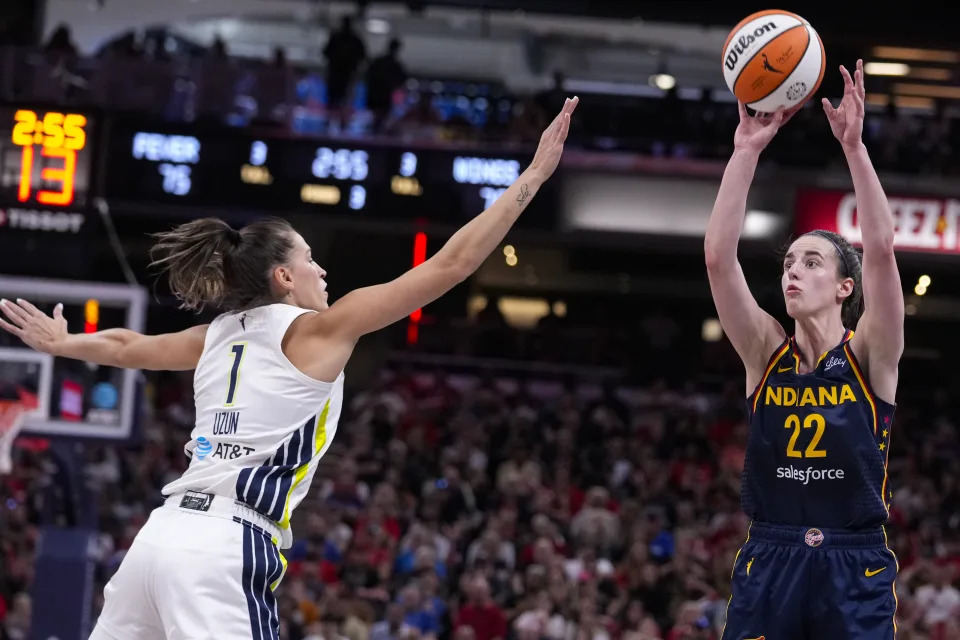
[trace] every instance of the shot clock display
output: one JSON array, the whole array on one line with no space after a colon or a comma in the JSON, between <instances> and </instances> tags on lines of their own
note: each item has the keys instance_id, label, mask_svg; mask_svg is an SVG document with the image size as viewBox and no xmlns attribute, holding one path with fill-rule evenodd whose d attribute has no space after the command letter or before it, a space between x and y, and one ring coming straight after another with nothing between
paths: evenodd
<instances>
[{"instance_id":1,"label":"shot clock display","mask_svg":"<svg viewBox=\"0 0 960 640\"><path fill-rule=\"evenodd\" d=\"M92 148L91 121L87 115L77 112L9 107L0 107L0 206L35 207L49 209L81 209L86 207L90 178Z\"/></svg>"}]
</instances>

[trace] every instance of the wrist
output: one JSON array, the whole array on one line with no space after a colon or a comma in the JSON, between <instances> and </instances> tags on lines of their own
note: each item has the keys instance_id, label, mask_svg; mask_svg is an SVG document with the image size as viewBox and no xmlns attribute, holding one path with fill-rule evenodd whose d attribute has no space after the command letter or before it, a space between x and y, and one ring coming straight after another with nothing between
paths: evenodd
<instances>
[{"instance_id":1,"label":"wrist","mask_svg":"<svg viewBox=\"0 0 960 640\"><path fill-rule=\"evenodd\" d=\"M67 333L62 339L54 343L51 343L48 351L49 355L56 357L69 357L69 349L75 337L74 334Z\"/></svg>"},{"instance_id":2,"label":"wrist","mask_svg":"<svg viewBox=\"0 0 960 640\"><path fill-rule=\"evenodd\" d=\"M736 158L741 158L757 162L762 151L762 149L758 149L750 146L735 146L731 159Z\"/></svg>"},{"instance_id":3,"label":"wrist","mask_svg":"<svg viewBox=\"0 0 960 640\"><path fill-rule=\"evenodd\" d=\"M538 187L549 179L550 174L545 175L542 169L534 165L530 165L526 170L521 173L517 180L518 183L522 184L526 183L529 187Z\"/></svg>"},{"instance_id":4,"label":"wrist","mask_svg":"<svg viewBox=\"0 0 960 640\"><path fill-rule=\"evenodd\" d=\"M844 154L848 157L860 154L866 154L867 150L861 139L852 144L842 143L841 144Z\"/></svg>"}]
</instances>

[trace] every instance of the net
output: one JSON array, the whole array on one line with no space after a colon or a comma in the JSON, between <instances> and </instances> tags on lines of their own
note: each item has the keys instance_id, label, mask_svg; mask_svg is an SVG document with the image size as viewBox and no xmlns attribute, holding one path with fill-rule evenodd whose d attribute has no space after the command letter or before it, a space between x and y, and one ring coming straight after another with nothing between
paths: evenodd
<instances>
[{"instance_id":1,"label":"net","mask_svg":"<svg viewBox=\"0 0 960 640\"><path fill-rule=\"evenodd\" d=\"M17 399L0 399L0 475L8 474L13 470L12 451L13 445L23 425L25 418L38 407L37 396L22 389L17 389Z\"/></svg>"}]
</instances>

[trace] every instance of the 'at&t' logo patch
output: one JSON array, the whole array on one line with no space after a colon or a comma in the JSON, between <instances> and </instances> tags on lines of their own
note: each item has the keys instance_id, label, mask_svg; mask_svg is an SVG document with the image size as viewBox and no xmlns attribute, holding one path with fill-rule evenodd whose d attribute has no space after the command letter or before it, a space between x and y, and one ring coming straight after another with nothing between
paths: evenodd
<instances>
[{"instance_id":1,"label":"'at&t' logo patch","mask_svg":"<svg viewBox=\"0 0 960 640\"><path fill-rule=\"evenodd\" d=\"M194 455L199 461L204 459L213 451L212 443L204 437L199 437L194 451Z\"/></svg>"}]
</instances>

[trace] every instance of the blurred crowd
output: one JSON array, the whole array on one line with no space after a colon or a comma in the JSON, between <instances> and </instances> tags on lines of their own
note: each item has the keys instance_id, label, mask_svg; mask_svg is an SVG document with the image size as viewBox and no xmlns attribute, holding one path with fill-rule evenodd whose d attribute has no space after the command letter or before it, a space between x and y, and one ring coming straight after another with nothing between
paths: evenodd
<instances>
[{"instance_id":1,"label":"blurred crowd","mask_svg":"<svg viewBox=\"0 0 960 640\"><path fill-rule=\"evenodd\" d=\"M178 121L203 121L240 126L273 127L306 135L359 137L381 135L419 141L523 146L535 143L569 91L567 78L558 69L541 90L521 95L508 90L500 78L472 79L426 77L403 63L402 40L394 37L383 52L369 52L360 31L347 16L322 45L323 65L293 65L279 47L269 61L231 57L228 44L219 38L206 48L159 29L121 35L90 57L79 56L67 26L56 31L41 50L8 49L0 58L0 96L140 112L156 118ZM571 145L591 149L618 149L657 156L724 158L732 151L732 135L738 115L726 92L680 86L666 93L652 88L647 96L588 95L582 101L571 128ZM960 146L960 128L939 101L935 113L901 112L894 106L870 108L865 135L880 170L950 176L960 172L953 150ZM813 100L782 132L766 156L788 165L819 167L842 159L819 107Z\"/></svg>"},{"instance_id":2,"label":"blurred crowd","mask_svg":"<svg viewBox=\"0 0 960 640\"><path fill-rule=\"evenodd\" d=\"M732 562L746 535L747 518L740 512L738 494L746 434L743 393L739 379L715 394L690 385L675 390L660 382L638 388L506 375L493 371L458 373L400 367L383 372L375 383L349 393L337 439L321 464L311 492L294 517L295 546L285 552L290 565L277 592L283 640L717 640L723 628ZM900 409L896 418L890 467L894 497L889 536L899 559L899 639L944 640L960 635L960 592L956 587L960 562L960 476L955 465L960 446L954 417L960 409L952 398L939 394L935 402ZM85 481L100 495L100 544L95 609L102 605L100 592L153 507L160 503L159 488L186 468L183 448L193 421L191 375L167 374L151 379L143 443L129 447L100 446L89 450ZM16 472L0 481L0 638L26 639L30 608L31 553L36 539L37 499L51 479L45 454L18 450Z\"/></svg>"}]
</instances>

